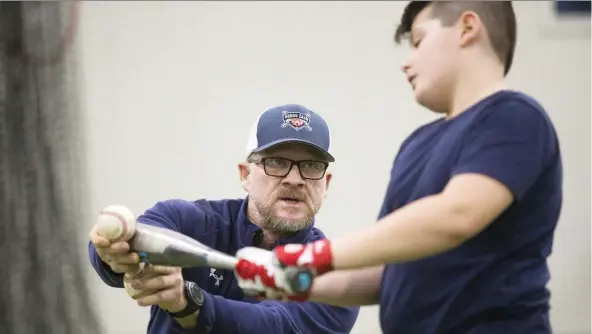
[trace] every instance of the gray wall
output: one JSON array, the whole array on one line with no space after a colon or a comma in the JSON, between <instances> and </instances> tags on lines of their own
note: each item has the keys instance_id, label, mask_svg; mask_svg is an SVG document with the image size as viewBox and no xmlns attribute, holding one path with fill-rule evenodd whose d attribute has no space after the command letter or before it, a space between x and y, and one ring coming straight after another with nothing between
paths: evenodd
<instances>
[{"instance_id":1,"label":"gray wall","mask_svg":"<svg viewBox=\"0 0 592 334\"><path fill-rule=\"evenodd\" d=\"M374 223L385 188L391 162L401 141L417 126L436 117L416 105L400 68L406 49L392 45L392 33L404 2L255 2L249 3L217 2L150 2L126 3L84 2L78 39L87 138L90 208L86 225L91 228L96 210L107 204L124 203L139 213L157 201L173 197L189 199L244 196L238 182L237 163L242 157L250 124L259 113L267 107L285 103L301 103L323 114L332 126L335 163L333 187L317 222L330 238ZM509 84L538 98L548 110L559 132L565 163L565 202L551 262L552 318L556 333L590 333L590 75L590 24L583 22L555 22L549 2L523 2L515 4L520 23L517 53ZM150 310L138 307L123 291L109 288L95 276L89 266L89 275L107 334L144 332ZM353 333L379 333L377 307L364 308ZM342 211L345 204L358 211Z\"/></svg>"}]
</instances>

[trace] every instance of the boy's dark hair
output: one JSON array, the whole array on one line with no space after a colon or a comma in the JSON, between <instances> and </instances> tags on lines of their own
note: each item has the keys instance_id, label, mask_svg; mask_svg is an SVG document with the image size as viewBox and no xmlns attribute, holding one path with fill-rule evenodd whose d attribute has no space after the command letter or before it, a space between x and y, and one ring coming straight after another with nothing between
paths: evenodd
<instances>
[{"instance_id":1,"label":"boy's dark hair","mask_svg":"<svg viewBox=\"0 0 592 334\"><path fill-rule=\"evenodd\" d=\"M411 1L405 8L395 33L394 39L398 43L411 32L411 27L417 15L430 5L431 7L431 17L435 18L440 20L443 26L451 26L458 20L463 12L468 11L473 11L479 16L486 28L494 51L505 67L505 75L509 72L512 64L515 48L517 31L515 15L511 1Z\"/></svg>"}]
</instances>

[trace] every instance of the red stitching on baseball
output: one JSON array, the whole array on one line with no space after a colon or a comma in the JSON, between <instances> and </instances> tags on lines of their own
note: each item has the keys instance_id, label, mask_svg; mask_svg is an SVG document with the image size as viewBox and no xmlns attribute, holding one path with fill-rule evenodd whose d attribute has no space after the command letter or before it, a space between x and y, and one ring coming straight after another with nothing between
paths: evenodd
<instances>
[{"instance_id":1,"label":"red stitching on baseball","mask_svg":"<svg viewBox=\"0 0 592 334\"><path fill-rule=\"evenodd\" d=\"M116 212L101 210L100 214L103 215L108 215L114 217L118 219L122 225L122 233L120 237L113 240L112 241L116 242L121 240L121 239L127 235L127 232L128 228L127 223L123 216Z\"/></svg>"}]
</instances>

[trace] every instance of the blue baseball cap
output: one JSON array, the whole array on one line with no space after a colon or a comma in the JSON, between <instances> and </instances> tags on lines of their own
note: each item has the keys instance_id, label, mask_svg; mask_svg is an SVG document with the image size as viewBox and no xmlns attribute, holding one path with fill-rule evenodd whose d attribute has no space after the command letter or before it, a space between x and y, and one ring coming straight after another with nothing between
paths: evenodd
<instances>
[{"instance_id":1,"label":"blue baseball cap","mask_svg":"<svg viewBox=\"0 0 592 334\"><path fill-rule=\"evenodd\" d=\"M287 143L302 143L320 152L328 162L335 162L334 157L329 153L330 139L330 135L328 125L321 116L301 105L295 104L286 104L288 105L277 106L263 112L256 121L250 131L247 147L247 157L254 153L258 153L277 145Z\"/></svg>"}]
</instances>

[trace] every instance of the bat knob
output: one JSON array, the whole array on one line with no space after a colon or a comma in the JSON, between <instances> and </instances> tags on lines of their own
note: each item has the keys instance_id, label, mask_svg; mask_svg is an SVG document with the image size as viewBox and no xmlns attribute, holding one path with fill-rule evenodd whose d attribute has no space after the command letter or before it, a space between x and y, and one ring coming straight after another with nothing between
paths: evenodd
<instances>
[{"instance_id":1,"label":"bat knob","mask_svg":"<svg viewBox=\"0 0 592 334\"><path fill-rule=\"evenodd\" d=\"M297 293L307 293L311 289L313 282L313 276L310 270L303 268L287 268L286 271L287 280L290 285L291 290Z\"/></svg>"}]
</instances>

